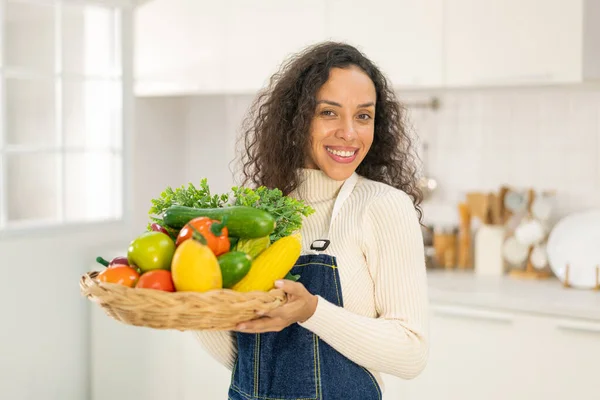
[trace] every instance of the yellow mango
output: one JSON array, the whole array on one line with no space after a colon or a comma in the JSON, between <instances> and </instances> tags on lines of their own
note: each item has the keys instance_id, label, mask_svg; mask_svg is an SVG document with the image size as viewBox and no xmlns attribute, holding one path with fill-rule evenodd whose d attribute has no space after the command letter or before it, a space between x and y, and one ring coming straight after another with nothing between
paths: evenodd
<instances>
[{"instance_id":1,"label":"yellow mango","mask_svg":"<svg viewBox=\"0 0 600 400\"><path fill-rule=\"evenodd\" d=\"M222 288L222 275L219 263L217 258L209 247L194 239L183 241L177 248L172 259L171 269L172 277L176 291L182 291L205 292L211 290Z\"/></svg>"}]
</instances>

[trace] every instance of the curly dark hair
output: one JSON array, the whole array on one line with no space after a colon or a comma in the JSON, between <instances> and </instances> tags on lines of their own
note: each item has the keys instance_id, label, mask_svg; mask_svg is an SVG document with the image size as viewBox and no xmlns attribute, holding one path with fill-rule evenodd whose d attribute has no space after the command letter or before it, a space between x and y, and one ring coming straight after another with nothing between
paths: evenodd
<instances>
[{"instance_id":1,"label":"curly dark hair","mask_svg":"<svg viewBox=\"0 0 600 400\"><path fill-rule=\"evenodd\" d=\"M260 92L250 108L243 125L241 165L243 185L265 186L269 188L278 188L287 195L299 186L298 169L305 167L306 153L310 146L310 126L316 110L316 96L319 89L329 79L329 71L333 68L359 67L368 75L374 84L376 92L376 103L373 144L356 172L366 178L388 184L407 193L412 200L421 220L422 216L421 208L422 194L417 184L415 157L412 152L412 143L404 122L404 109L397 99L391 86L379 68L356 48L346 43L324 42L309 47L285 61L279 71L272 76L268 86Z\"/></svg>"}]
</instances>

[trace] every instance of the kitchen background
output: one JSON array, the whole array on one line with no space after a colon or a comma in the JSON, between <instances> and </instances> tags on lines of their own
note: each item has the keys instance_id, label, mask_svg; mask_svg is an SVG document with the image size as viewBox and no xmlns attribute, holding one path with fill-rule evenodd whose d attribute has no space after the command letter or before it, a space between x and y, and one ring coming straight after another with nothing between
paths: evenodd
<instances>
[{"instance_id":1,"label":"kitchen background","mask_svg":"<svg viewBox=\"0 0 600 400\"><path fill-rule=\"evenodd\" d=\"M76 400L223 399L229 375L185 333L134 328L115 322L79 294L79 276L96 267L94 257L120 255L133 237L145 229L150 201L168 186L175 187L207 177L215 193L227 190L233 183L229 168L240 123L254 96L285 56L309 43L330 38L347 40L360 46L385 70L407 108L406 116L427 174L439 184L424 206L431 250L441 249L434 232L460 242L461 205L470 193L498 193L503 184L516 190L555 191L546 234L567 216L583 215L584 219L556 233L555 258L560 261L562 252L577 251L576 259L600 263L597 247L600 234L600 4L594 0L379 0L367 2L332 0L287 1L117 0L2 0L0 10L2 29L2 132L0 139L0 268L3 274L0 308L0 398ZM486 238L486 265L475 265L479 223L470 232L471 265L461 268L458 254L450 255L451 263L430 263L431 355L427 370L410 382L386 376L386 399L598 399L597 368L600 357L600 292L594 290L592 268L570 271L583 287L565 287L565 270L559 266L528 270L548 276L534 281L510 273L528 267L508 268L498 236Z\"/></svg>"}]
</instances>

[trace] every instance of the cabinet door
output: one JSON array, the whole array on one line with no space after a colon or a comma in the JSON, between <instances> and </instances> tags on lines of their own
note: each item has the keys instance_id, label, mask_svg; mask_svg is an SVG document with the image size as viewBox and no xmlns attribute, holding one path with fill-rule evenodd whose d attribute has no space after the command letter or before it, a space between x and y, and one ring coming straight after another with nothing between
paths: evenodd
<instances>
[{"instance_id":1,"label":"cabinet door","mask_svg":"<svg viewBox=\"0 0 600 400\"><path fill-rule=\"evenodd\" d=\"M228 14L226 1L207 2L184 0L152 0L138 7L135 12L135 63L136 95L149 95L197 93L210 93L221 92L224 84L224 49L227 31L225 23Z\"/></svg>"},{"instance_id":2,"label":"cabinet door","mask_svg":"<svg viewBox=\"0 0 600 400\"><path fill-rule=\"evenodd\" d=\"M306 46L324 39L324 0L283 1L279 0L228 0L224 2L230 4L227 14L226 27L225 68L226 81L225 88L227 92L254 92L265 86L272 75L290 54L298 52Z\"/></svg>"},{"instance_id":3,"label":"cabinet door","mask_svg":"<svg viewBox=\"0 0 600 400\"><path fill-rule=\"evenodd\" d=\"M575 81L581 78L582 64L582 33L583 13L582 0L445 0L445 21L444 26L446 81L447 86L531 84Z\"/></svg>"},{"instance_id":4,"label":"cabinet door","mask_svg":"<svg viewBox=\"0 0 600 400\"><path fill-rule=\"evenodd\" d=\"M577 399L594 398L598 396L598 365L600 358L600 322L594 323L573 319L532 317L528 319L528 334L521 335L526 343L528 356L521 358L527 369L529 385L523 385L524 393L528 395L530 399L541 398L548 400Z\"/></svg>"},{"instance_id":5,"label":"cabinet door","mask_svg":"<svg viewBox=\"0 0 600 400\"><path fill-rule=\"evenodd\" d=\"M520 346L518 337L515 333L515 317L510 314L452 306L434 306L432 310L430 333L430 358L424 372L414 380L402 383L405 399L460 399L465 400L488 399L493 400L520 399L517 392L510 383L520 374L518 350Z\"/></svg>"},{"instance_id":6,"label":"cabinet door","mask_svg":"<svg viewBox=\"0 0 600 400\"><path fill-rule=\"evenodd\" d=\"M369 1L327 0L326 34L332 39L346 41L364 51L365 55L377 64L392 82L394 87L434 87L442 84L443 28L443 0L375 0Z\"/></svg>"},{"instance_id":7,"label":"cabinet door","mask_svg":"<svg viewBox=\"0 0 600 400\"><path fill-rule=\"evenodd\" d=\"M416 400L457 399L468 400L491 399L529 400L534 399L555 400L583 398L592 398L597 389L597 367L600 356L600 323L592 323L579 320L544 317L526 314L517 314L467 307L432 304L430 335L430 355L427 367L421 375L409 382L386 376L386 383L390 388L388 400Z\"/></svg>"}]
</instances>

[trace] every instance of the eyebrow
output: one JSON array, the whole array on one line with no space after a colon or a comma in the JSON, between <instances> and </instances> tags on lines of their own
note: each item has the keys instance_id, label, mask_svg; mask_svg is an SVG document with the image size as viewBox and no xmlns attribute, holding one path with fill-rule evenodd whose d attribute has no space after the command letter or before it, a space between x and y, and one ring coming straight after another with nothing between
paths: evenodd
<instances>
[{"instance_id":1,"label":"eyebrow","mask_svg":"<svg viewBox=\"0 0 600 400\"><path fill-rule=\"evenodd\" d=\"M342 107L343 106L339 103L333 101L327 100L320 100L316 103L319 104L327 104L338 107ZM367 103L359 104L357 108L365 108L370 107L375 105L375 103L373 102L369 102Z\"/></svg>"}]
</instances>

